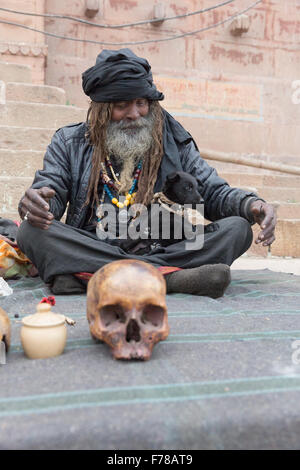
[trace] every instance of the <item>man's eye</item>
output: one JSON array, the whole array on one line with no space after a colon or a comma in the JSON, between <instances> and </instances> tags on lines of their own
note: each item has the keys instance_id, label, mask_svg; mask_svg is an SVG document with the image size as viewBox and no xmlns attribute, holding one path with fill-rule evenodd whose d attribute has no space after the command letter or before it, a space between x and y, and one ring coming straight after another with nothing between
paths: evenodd
<instances>
[{"instance_id":1,"label":"man's eye","mask_svg":"<svg viewBox=\"0 0 300 470\"><path fill-rule=\"evenodd\" d=\"M129 104L125 102L123 103L116 103L115 106L116 108L121 109L125 109L128 105Z\"/></svg>"},{"instance_id":2,"label":"man's eye","mask_svg":"<svg viewBox=\"0 0 300 470\"><path fill-rule=\"evenodd\" d=\"M146 100L141 100L137 102L137 105L143 107L143 106L147 106L148 105L148 101Z\"/></svg>"}]
</instances>

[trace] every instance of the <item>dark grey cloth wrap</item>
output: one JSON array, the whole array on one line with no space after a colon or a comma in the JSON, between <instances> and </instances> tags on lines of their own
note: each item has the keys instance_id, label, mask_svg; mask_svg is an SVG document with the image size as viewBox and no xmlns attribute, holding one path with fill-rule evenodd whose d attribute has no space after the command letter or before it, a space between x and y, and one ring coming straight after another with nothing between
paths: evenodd
<instances>
[{"instance_id":1,"label":"dark grey cloth wrap","mask_svg":"<svg viewBox=\"0 0 300 470\"><path fill-rule=\"evenodd\" d=\"M85 71L82 75L82 85L84 93L90 97L94 102L108 102L127 101L141 97L151 100L163 100L165 95L159 92L154 84L150 65L146 59L138 57L128 47L117 51L104 50L98 55L95 65Z\"/></svg>"}]
</instances>

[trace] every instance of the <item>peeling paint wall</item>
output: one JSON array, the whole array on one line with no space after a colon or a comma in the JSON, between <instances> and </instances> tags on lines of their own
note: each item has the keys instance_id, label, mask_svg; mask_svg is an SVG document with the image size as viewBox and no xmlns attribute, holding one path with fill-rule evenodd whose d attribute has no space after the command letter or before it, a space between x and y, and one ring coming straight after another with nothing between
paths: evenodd
<instances>
[{"instance_id":1,"label":"peeling paint wall","mask_svg":"<svg viewBox=\"0 0 300 470\"><path fill-rule=\"evenodd\" d=\"M154 78L166 97L164 105L193 135L200 147L276 160L287 164L300 165L299 149L300 105L295 97L298 92L297 83L300 79L300 0L264 0L248 13L250 26L248 31L240 36L232 36L229 22L205 32L166 42L130 46L134 52L147 58L152 66ZM120 42L157 39L197 30L221 21L250 5L253 0L237 0L231 4L203 14L163 22L156 26L148 24L117 30L102 29L69 20L55 19L36 20L26 18L26 23L40 21L47 32L95 41ZM220 0L99 0L99 10L95 17L89 19L85 13L87 0L24 0L20 1L12 0L9 6L31 11L45 8L46 12L72 16L97 23L112 24L128 23L153 18L154 8L163 3L166 17L183 14L220 3ZM29 42L47 44L48 52L45 80L47 84L58 86L66 90L68 103L84 107L88 107L88 99L81 90L81 73L95 63L95 58L103 48L120 48L51 38L33 34ZM0 5L8 2L0 1Z\"/></svg>"},{"instance_id":2,"label":"peeling paint wall","mask_svg":"<svg viewBox=\"0 0 300 470\"><path fill-rule=\"evenodd\" d=\"M39 84L43 84L45 80L45 72L47 52L47 46L45 36L36 32L11 25L0 23L0 61L29 65L32 69L32 78L34 83ZM8 0L0 0L0 7L6 8L17 11L30 12L37 14L45 12L45 0ZM33 16L28 16L2 11L0 9L0 20L24 25L28 27L44 31L44 18Z\"/></svg>"},{"instance_id":3,"label":"peeling paint wall","mask_svg":"<svg viewBox=\"0 0 300 470\"><path fill-rule=\"evenodd\" d=\"M300 106L292 102L293 82L300 78L300 2L296 0L266 0L247 13L250 19L250 31L240 36L232 36L229 23L201 33L172 41L130 46L134 52L147 58L151 64L155 80L166 96L165 107L181 121L195 137L199 147L260 156L292 164L300 164L298 139L300 122ZM196 30L221 21L250 5L251 1L238 0L221 8L202 14L164 22L157 26L145 25L116 30L101 29L72 22L45 22L46 30L76 37L109 42L135 41L166 37ZM47 83L66 88L70 103L87 107L88 100L81 90L81 73L93 64L97 55L105 46L52 39L48 39L49 55L46 76ZM217 0L168 0L164 2L135 0L99 0L99 13L91 20L98 23L119 24L153 18L154 6L160 3L164 3L166 16L172 16L197 10L217 4ZM85 18L85 1L72 1L46 0L47 11Z\"/></svg>"}]
</instances>

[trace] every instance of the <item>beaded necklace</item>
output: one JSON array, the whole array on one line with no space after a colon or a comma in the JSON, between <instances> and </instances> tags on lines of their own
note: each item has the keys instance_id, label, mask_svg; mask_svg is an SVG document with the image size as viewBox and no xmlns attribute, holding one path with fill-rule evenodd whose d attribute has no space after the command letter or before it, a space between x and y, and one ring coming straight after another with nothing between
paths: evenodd
<instances>
[{"instance_id":1,"label":"beaded necklace","mask_svg":"<svg viewBox=\"0 0 300 470\"><path fill-rule=\"evenodd\" d=\"M135 196L136 192L133 192L136 188L140 175L142 167L142 162L140 161L134 174L134 177L132 185L128 193L126 193L124 202L121 202L115 197L113 195L110 188L118 192L121 184L116 175L111 164L110 160L106 157L106 164L109 168L113 177L114 181L108 176L106 168L104 163L101 164L100 177L101 181L103 184L104 190L103 190L99 205L96 212L97 220L97 226L96 231L100 239L101 238L100 233L108 229L103 226L103 222L102 220L104 216L102 209L103 203L104 205L105 194L107 194L111 200L112 204L114 204L120 209L119 214L119 223L126 223L128 220L128 215L127 210L122 208L129 206L134 203Z\"/></svg>"},{"instance_id":2,"label":"beaded necklace","mask_svg":"<svg viewBox=\"0 0 300 470\"><path fill-rule=\"evenodd\" d=\"M101 180L103 184L104 190L109 197L112 203L120 209L130 205L134 202L135 190L139 179L142 167L142 162L140 161L137 166L134 176L133 182L131 188L125 196L125 201L121 202L115 197L113 195L110 188L111 188L118 192L121 184L114 172L110 159L106 158L107 167L108 166L115 181L112 180L108 175L104 164L102 162L102 169L100 173Z\"/></svg>"}]
</instances>

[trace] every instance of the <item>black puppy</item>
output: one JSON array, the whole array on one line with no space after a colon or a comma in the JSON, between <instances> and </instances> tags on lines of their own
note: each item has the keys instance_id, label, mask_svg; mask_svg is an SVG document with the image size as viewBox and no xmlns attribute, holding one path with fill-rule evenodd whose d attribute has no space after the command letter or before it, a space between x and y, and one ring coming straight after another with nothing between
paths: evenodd
<instances>
[{"instance_id":1,"label":"black puppy","mask_svg":"<svg viewBox=\"0 0 300 470\"><path fill-rule=\"evenodd\" d=\"M200 204L202 199L199 190L199 185L195 177L185 172L181 172L177 171L168 175L164 183L162 191L165 196L173 202L181 205L186 204L191 204L194 209L196 204Z\"/></svg>"},{"instance_id":2,"label":"black puppy","mask_svg":"<svg viewBox=\"0 0 300 470\"><path fill-rule=\"evenodd\" d=\"M129 253L133 253L139 255L147 253L152 249L153 245L157 247L162 246L167 246L177 242L185 238L184 233L184 225L182 219L182 215L173 213L160 206L158 228L159 233L157 238L145 238L145 236L136 240L130 239L122 241L119 246ZM201 203L202 199L199 190L199 185L196 179L188 173L178 171L168 175L163 185L162 194L173 203L181 205L188 204L193 208L196 208L196 205ZM166 239L163 238L163 223L170 220L170 226L168 227L170 230L170 238ZM145 215L148 219L148 232L151 236L151 205ZM176 223L180 224L181 230L181 238L175 237L174 230ZM137 223L141 224L141 220ZM165 211L169 212L167 215Z\"/></svg>"}]
</instances>

